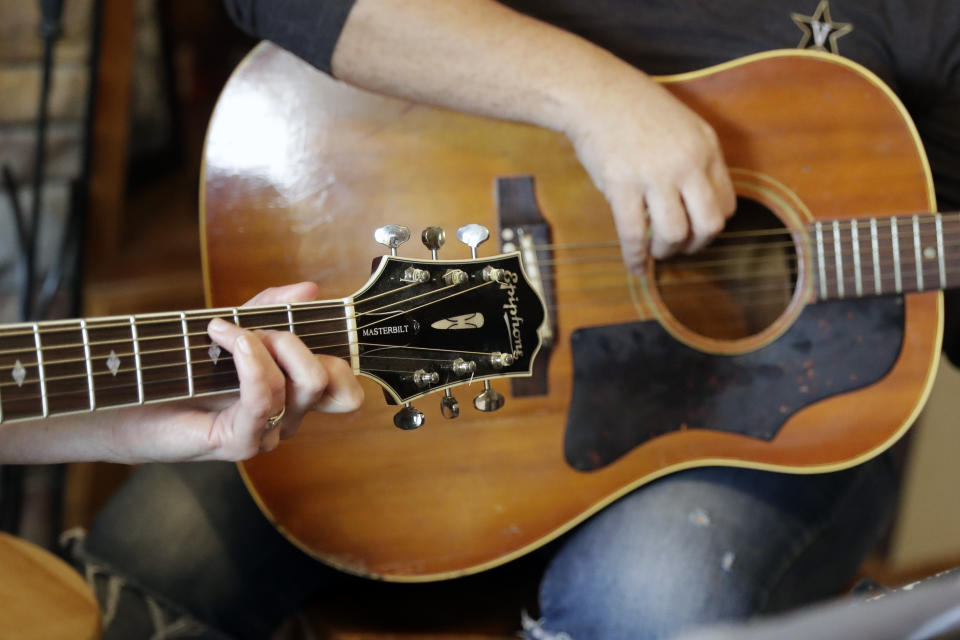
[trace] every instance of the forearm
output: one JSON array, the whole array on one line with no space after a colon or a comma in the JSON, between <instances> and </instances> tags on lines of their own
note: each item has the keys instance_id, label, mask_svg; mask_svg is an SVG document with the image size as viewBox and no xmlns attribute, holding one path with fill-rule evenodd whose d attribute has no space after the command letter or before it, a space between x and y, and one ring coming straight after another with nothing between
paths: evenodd
<instances>
[{"instance_id":1,"label":"forearm","mask_svg":"<svg viewBox=\"0 0 960 640\"><path fill-rule=\"evenodd\" d=\"M528 17L490 0L358 0L347 20L333 54L332 64L334 75L347 82L371 90L472 113L536 124L566 133L592 109L591 101L616 89L620 91L659 90L644 75L606 51L574 35Z\"/></svg>"},{"instance_id":2,"label":"forearm","mask_svg":"<svg viewBox=\"0 0 960 640\"><path fill-rule=\"evenodd\" d=\"M144 460L131 458L129 452L125 452L116 435L122 432L125 425L133 426L146 420L156 420L158 416L138 407L54 417L43 419L7 423L0 425L0 464L42 464L82 461L140 462Z\"/></svg>"}]
</instances>

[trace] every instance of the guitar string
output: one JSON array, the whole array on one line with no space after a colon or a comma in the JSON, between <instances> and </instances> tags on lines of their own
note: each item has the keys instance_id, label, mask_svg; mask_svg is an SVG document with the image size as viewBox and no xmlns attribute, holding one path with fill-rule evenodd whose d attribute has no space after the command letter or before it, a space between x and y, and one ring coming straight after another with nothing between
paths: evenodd
<instances>
[{"instance_id":1,"label":"guitar string","mask_svg":"<svg viewBox=\"0 0 960 640\"><path fill-rule=\"evenodd\" d=\"M99 386L95 389L98 394L107 394L122 389L145 387L171 383L187 383L187 376L179 376L175 378L152 379L135 382ZM425 364L451 365L457 358L408 357L381 355L369 355L363 354L363 358L396 361L412 361ZM205 380L227 375L236 376L236 369L232 369L198 374L191 376L195 383L202 385ZM89 389L85 386L72 390L49 392L45 395L48 399L67 396L89 396ZM388 372L398 374L413 374L417 369L378 369L362 366L361 371ZM182 370L185 366L185 362L141 367L141 371L177 368ZM46 377L45 381L87 380L88 376L84 374ZM29 394L14 396L13 401L23 402L40 400L44 394ZM323 351L329 346L310 348L311 353L329 355L348 362L350 357L331 354ZM420 349L432 351L446 351L461 356L465 354L489 355L485 352L473 352L450 349ZM419 348L389 345L373 345L383 348L413 351ZM113 379L122 380L108 371L92 373L93 377L111 375ZM39 383L39 379L24 379L23 385L33 386ZM124 373L135 373L137 369L119 369L117 375ZM0 388L11 387L16 383L0 383ZM229 356L218 360L218 362L228 362L234 360ZM338 345L343 348L348 345Z\"/></svg>"},{"instance_id":2,"label":"guitar string","mask_svg":"<svg viewBox=\"0 0 960 640\"><path fill-rule=\"evenodd\" d=\"M656 285L660 289L682 286L692 283L719 282L738 282L758 278L762 275L755 272L748 277L690 277L661 282ZM183 331L173 334L158 336L145 336L137 339L138 344L150 341L165 340L182 340L184 336ZM378 312L409 300L444 291L445 288L386 305L373 310L358 313L353 317L359 317ZM779 292L783 289L782 285L777 287L766 286L758 288L738 287L726 287L727 291L751 292L775 290ZM591 287L579 289L562 289L554 293L582 292L587 290L594 291L606 288L620 288L628 285L624 283L602 287ZM346 316L334 318L316 319L294 322L294 326L346 320ZM84 347L82 343L61 345L41 345L41 351L52 351L57 349L76 348ZM270 311L274 307L262 307L247 315L263 315L267 313L282 313L286 311L286 306ZM131 338L119 339L89 343L89 346L101 346L131 342ZM357 328L361 329L408 313L412 310L400 310L393 316L386 316L372 323ZM31 352L35 350L34 346L11 350L0 351L0 355ZM255 329L288 328L292 323L283 322L273 325L264 325L250 328ZM791 276L797 274L794 269L763 273L763 275ZM938 270L928 273L926 264L922 271L924 278L935 279L939 274ZM895 279L895 275L890 273L888 268L880 277L882 283ZM143 351L142 355L184 350L179 347L174 349ZM321 335L334 335L345 332L339 331L322 333L306 334L301 337L313 337ZM190 337L207 336L206 332L188 332L185 336ZM852 277L855 281L855 276L844 275L845 286ZM835 286L836 277L828 278L830 286ZM134 353L120 353L117 357L129 357ZM626 275L626 270L616 270L616 275ZM668 292L666 297L678 297L674 293ZM175 317L164 322L180 322ZM70 327L70 331L80 331L79 327ZM903 267L913 267L912 263L907 262ZM58 364L64 361L53 361L48 364ZM936 265L929 265L929 269L937 269ZM484 283L473 288L483 286L490 283ZM836 269L826 269L832 273ZM468 293L471 288L460 293ZM768 304L760 300L759 304ZM952 274L955 270L947 270ZM871 284L874 280L868 278ZM190 348L204 348L191 346ZM701 291L698 295L703 295Z\"/></svg>"},{"instance_id":3,"label":"guitar string","mask_svg":"<svg viewBox=\"0 0 960 640\"><path fill-rule=\"evenodd\" d=\"M941 291L938 287L918 291L905 286L899 294L895 289L895 276L881 277L881 291L874 290L874 278L862 281L863 296L854 294L855 284L853 280L844 280L845 296L828 295L826 299L856 299L891 296L909 293L919 293ZM741 287L724 286L721 291L714 291L713 295L736 294L742 295L773 292L777 294L784 292L792 294L796 283L789 284L785 282ZM704 289L695 289L691 291L683 291L671 290L658 284L657 288L662 299L681 300L696 300L708 294ZM617 290L629 291L631 288L628 283L617 283L602 287L596 286L589 288L590 292ZM737 305L746 309L770 304L769 299L742 300ZM582 294L584 289L560 288L553 291L557 295ZM827 281L828 294L837 292L836 280ZM569 305L557 304L550 308L568 308L584 305L581 301ZM902 284L907 285L907 279L902 277ZM814 288L819 291L819 284L815 283ZM590 304L596 304L595 300L591 299ZM818 301L826 300L818 297ZM915 284L914 280L908 284ZM625 298L619 302L626 302Z\"/></svg>"},{"instance_id":4,"label":"guitar string","mask_svg":"<svg viewBox=\"0 0 960 640\"><path fill-rule=\"evenodd\" d=\"M892 229L894 219L898 230L902 229L912 233L913 218L916 214L919 227L935 225L938 218L943 222L949 223L948 216L953 216L960 219L960 212L947 212L934 214L924 212L915 214L899 214L895 216L863 217L832 220L820 220L824 232L832 232L832 224L835 220L839 224L841 232L856 226L858 230L863 229L869 230L872 224L871 220L875 220L878 230ZM716 237L721 238L752 238L768 236L789 235L804 232L800 230L783 228L734 231L723 231ZM542 244L533 246L533 250L576 249L610 247L620 246L617 240L591 242L557 243ZM804 230L811 234L815 233L811 226ZM954 233L948 229L943 229L944 233Z\"/></svg>"},{"instance_id":5,"label":"guitar string","mask_svg":"<svg viewBox=\"0 0 960 640\"><path fill-rule=\"evenodd\" d=\"M691 255L686 266L708 264L707 262L697 262L695 258L712 258L711 254L721 252L727 253L757 250L786 249L797 247L792 241L783 243L764 243L744 245L731 245L720 247L707 247ZM622 261L619 251L616 255L549 259L536 261L539 266L575 265L580 264L596 264ZM878 236L878 248L881 254L879 264L890 264L895 260L892 256L892 236ZM912 239L899 237L900 262L914 260L916 248ZM861 259L873 264L872 238L860 236L859 241ZM944 238L944 242L931 245L925 242L920 251L930 248L939 252L938 246L942 246L944 250L960 247L960 233L957 233L957 240ZM822 256L828 261L834 259L837 254L834 249L834 240L824 236ZM840 257L853 257L857 253L848 238L841 241ZM742 262L742 257L723 260L710 260L710 264L738 264ZM618 244L614 247L604 247L620 249Z\"/></svg>"},{"instance_id":6,"label":"guitar string","mask_svg":"<svg viewBox=\"0 0 960 640\"><path fill-rule=\"evenodd\" d=\"M723 260L697 260L708 250L704 250L692 256L679 259L673 258L655 263L664 266L678 265L686 269L703 269L730 266L744 267L755 261L767 259L773 256L755 256ZM899 262L901 269L914 269L916 265L916 249L911 242L901 243L899 260L885 258L878 261L873 260L872 249L860 252L861 271L872 271L874 264L881 269L891 269ZM547 260L537 261L538 266L549 266L579 264L586 265L620 262L622 258L618 255L597 259ZM833 249L833 243L824 240L825 250L822 255L825 267L828 272L836 270L835 262L837 254ZM855 251L851 249L839 253L843 261L843 269L852 273L855 267ZM794 247L789 242L781 245L748 245L728 248L740 252L748 249L764 249ZM626 271L626 267L621 264L612 269L597 269L585 273L592 275L602 275ZM921 262L925 268L938 269L937 259L921 257ZM796 254L791 253L774 256L780 259L795 262L798 258ZM960 247L960 241L941 244L945 250ZM547 280L554 276L541 274L541 279ZM956 267L946 267L947 272L956 271ZM890 239L886 238L886 244L890 245ZM814 256L811 261L817 261Z\"/></svg>"},{"instance_id":7,"label":"guitar string","mask_svg":"<svg viewBox=\"0 0 960 640\"><path fill-rule=\"evenodd\" d=\"M676 300L684 298L685 294L664 290L669 286L681 286L693 283L720 282L726 281L739 282L760 277L755 273L748 277L726 278L688 278L658 283L657 287L661 292L661 297L665 300ZM723 291L711 295L720 295L738 293L742 294L773 291L777 294L792 291L793 287L786 288L786 283L747 287L724 287ZM554 291L555 294L582 293L586 291L617 290L628 288L629 283L618 283L600 287L596 286L576 289L562 288ZM138 345L149 341L168 340L183 340L183 332L168 335L143 337L137 339ZM41 352L51 352L61 349L76 349L84 347L82 343L61 345L41 345ZM174 352L182 353L185 349L179 346L175 348L161 349L150 349L140 352L141 357ZM36 348L32 345L16 349L0 351L0 354L35 354ZM104 346L114 344L124 344L132 342L132 337L91 343L90 346ZM324 319L294 322L294 326L346 320L345 316L331 319ZM331 331L298 335L303 338L343 334L347 331ZM85 358L81 359L45 361L46 366L85 362ZM880 275L881 285L895 282L895 275L888 271ZM777 301L756 300L752 302L743 302L740 306L766 306ZM402 310L391 316L387 316L375 322L363 326L368 327L375 323L392 319L404 315L412 310ZM273 325L266 325L250 328L255 329L288 328L291 323L284 322ZM778 270L767 274L784 277L797 274L792 270ZM187 332L188 337L208 336L205 332ZM190 350L208 348L211 342L203 345L190 345ZM925 267L924 278L936 279L938 272L927 273ZM118 358L134 356L134 352L122 352L116 354ZM828 283L831 288L836 288L835 278L829 278ZM698 290L694 295L701 298L708 293ZM894 291L884 291L886 287L882 286L880 293L893 295ZM852 283L849 276L844 275L845 286ZM556 304L548 307L552 310L562 308L563 305ZM35 361L28 361L24 366L35 366ZM867 283L872 286L875 280L868 278ZM105 355L98 355L92 359L108 357ZM878 295L870 286L872 295ZM618 274L627 275L624 270ZM360 316L371 312L363 312ZM80 328L73 328L74 332ZM200 363L205 361L194 361Z\"/></svg>"},{"instance_id":8,"label":"guitar string","mask_svg":"<svg viewBox=\"0 0 960 640\"><path fill-rule=\"evenodd\" d=\"M270 313L284 313L288 312L287 303L280 303L250 307L229 307L193 310L184 312L187 322L232 317L235 310L240 318ZM165 317L155 317L153 313L148 317L135 315L116 316L117 321L113 323L106 323L96 318L85 320L89 323L95 323L88 330L116 329L130 328L130 318L138 319L137 326L142 327L173 322L183 322L179 312L171 312L167 314L156 314ZM314 302L301 302L289 303L292 311L312 311L330 309L344 309L344 301L322 300ZM406 290L421 283L411 283L396 289L371 296L355 302L354 306ZM49 334L80 330L79 326L60 327L59 322L80 322L79 318L74 320L57 321L57 326L45 328L44 333ZM33 336L33 328L25 328L21 331L10 331L0 334L0 337L15 336ZM349 319L346 316L329 320ZM381 309L375 309L364 313L373 313ZM404 300L389 305L401 304ZM433 290L418 297L437 291ZM182 333L176 334L182 337Z\"/></svg>"},{"instance_id":9,"label":"guitar string","mask_svg":"<svg viewBox=\"0 0 960 640\"><path fill-rule=\"evenodd\" d=\"M271 305L263 307L249 308L242 313L243 316L260 315L268 313L281 313L293 310L293 305L289 308L285 305ZM166 336L145 336L142 341L152 340L181 339L194 336L206 335L206 332L183 332L182 331ZM342 308L342 303L326 305L322 302L314 305L309 303L297 305L295 310L313 310L321 308ZM709 279L700 278L686 279L679 279L659 283L659 287L668 286L678 286L686 284L690 282L700 282L709 281ZM281 327L286 327L292 325L305 324L309 324L321 322L329 322L339 320L340 318L325 319L317 319L292 323L286 322L275 325ZM375 309L356 314L355 317L359 317L382 311L384 309L401 304L406 301L398 301ZM725 263L721 261L694 262L687 262L684 266L691 268L698 266L713 266ZM151 320L146 320L145 323L161 323L177 322L178 320L182 323L183 319L171 315L170 319L164 318L155 318ZM396 317L405 313L409 313L411 310L397 312L397 315L379 319L361 328L367 327ZM91 343L91 346L99 346L105 344L114 344L127 342L126 338L109 341L103 341L99 343ZM206 319L208 313L212 313L212 311L206 311L191 316L190 320L197 320ZM904 258L901 262L901 268L905 267L910 268L914 267L914 262L908 258ZM79 347L83 345L78 344L74 345L54 345L47 347L41 346L41 351L45 348L51 349L58 348L67 348L71 346ZM429 295L443 291L453 286L453 285L416 296L412 299ZM392 291L379 294L361 302L367 302L371 299L381 297L393 293L397 291ZM80 327L65 327L57 329L59 331L77 331ZM712 280L718 281L733 280L739 280L743 278L731 278L721 277ZM14 351L9 350L5 351L0 351L0 354L17 353L24 351L22 348ZM774 233L789 233L789 230L765 230ZM112 325L118 328L122 327L125 328L129 325L125 322ZM106 328L111 325L102 325L89 328L95 330ZM736 260L734 261L725 261L728 263L745 264L744 260ZM398 289L403 290L411 286L415 286L416 282ZM32 331L28 332L24 331L18 335L32 335ZM220 317L219 313L208 317ZM622 269L618 269L616 273L622 273ZM474 288L471 288L461 293L466 293ZM17 333L9 333L5 335L17 335ZM241 315L241 313L238 308L237 315ZM549 265L551 261L543 261ZM835 265L829 265L834 267L831 271L835 270ZM789 273L795 275L794 270ZM748 291L745 288L740 290ZM936 268L934 265L930 268Z\"/></svg>"},{"instance_id":10,"label":"guitar string","mask_svg":"<svg viewBox=\"0 0 960 640\"><path fill-rule=\"evenodd\" d=\"M495 283L491 281L479 284L465 290L456 292L443 298L409 309L402 310L393 316L389 316L363 326L368 327L383 321L391 319L443 301L461 295L463 295L471 291ZM86 365L88 360L85 356L84 358L76 358L51 362L44 362L44 366L51 366L54 364L71 364L82 363ZM186 349L178 348L143 352L139 352L140 358L158 353L182 352ZM335 331L301 336L303 338L327 335L340 335L352 333L349 331ZM417 347L404 347L413 350L421 350L452 351L449 349L436 349ZM30 349L24 348L14 352L26 354L33 352L35 355L36 349ZM69 347L57 345L45 348L48 350L67 348ZM21 385L15 381L12 383L0 383L0 388L14 384ZM186 360L182 363L176 363L170 366L186 366ZM38 366L39 362L31 361L27 366ZM364 346L371 345L377 346L377 343L357 343ZM183 339L175 334L166 339ZM123 357L128 357L138 355L135 353L126 353ZM210 362L213 360L199 360L195 363L200 364L206 362ZM85 373L82 375L73 376L79 378L85 378L89 376ZM82 343L74 346L71 348L78 348L83 347ZM39 351L44 353L44 348L41 344ZM463 351L460 353L479 353L477 352ZM101 375L106 372L100 372L92 375ZM205 348L201 346L199 347L189 347L190 349L197 348ZM336 345L341 347L350 345L348 343L344 345ZM379 345L385 347L387 347L391 345ZM328 348L332 345L324 345ZM363 327L358 327L359 331ZM445 289L441 289L437 291L442 291ZM129 340L123 340L124 343ZM168 365L159 365L163 367ZM105 373L113 373L109 371ZM37 380L39 383L39 375ZM193 364L193 359L190 364ZM287 326L286 324L281 326ZM89 359L94 360L95 358Z\"/></svg>"},{"instance_id":11,"label":"guitar string","mask_svg":"<svg viewBox=\"0 0 960 640\"><path fill-rule=\"evenodd\" d=\"M449 285L440 289L436 289L377 308L363 311L352 316L339 316L332 318L309 319L293 322L285 321L276 324L242 328L253 330L288 327L329 322L343 322L382 312L390 307L446 291L457 285ZM182 340L189 337L208 336L207 331L185 332L181 331L172 334L137 337L137 343L153 340ZM364 325L356 327L358 331L378 323L395 318L422 307L392 312L394 316L386 316ZM107 346L132 341L132 336L86 343L91 347ZM288 312L285 306L274 309L273 305L267 307L254 307L259 310L246 316ZM34 330L29 331L0 333L0 338L15 337L34 337ZM84 342L62 345L41 345L41 350L61 348L84 348ZM490 280L453 294L460 295L494 283ZM59 327L58 333L82 331L82 327L78 324L70 327ZM19 353L36 347L24 347L12 350L0 350L0 355L8 355L12 353ZM182 326L183 319L177 314L161 322L166 323L175 323ZM129 321L109 328L131 329ZM87 326L88 331L98 331L104 327L98 326ZM428 304L435 304L454 296L448 296ZM43 331L40 335L48 335L55 331ZM326 334L346 333L343 331L333 331ZM209 319L225 317L221 315L214 315ZM143 326L137 322L137 328ZM80 323L79 319L71 322ZM326 335L322 333L310 335ZM363 304L365 300L356 304Z\"/></svg>"},{"instance_id":12,"label":"guitar string","mask_svg":"<svg viewBox=\"0 0 960 640\"><path fill-rule=\"evenodd\" d=\"M267 313L281 313L289 311L285 304L256 307L236 307L237 315L242 318ZM793 243L762 244L715 247L707 247L696 255L700 256L711 251L741 251L751 248L761 248L792 247ZM216 317L233 316L233 308L190 311L187 321L211 320ZM302 311L343 308L343 302L319 301L315 303L291 303L291 310ZM719 265L742 265L747 263L742 259L733 259L725 261L700 261L690 260L684 263L685 268L698 268ZM785 229L742 232L731 232L719 235L750 237L761 235L792 235L792 231ZM138 326L182 321L178 314L160 318L152 317L137 321ZM544 260L539 262L539 266L551 266L571 264L591 264L591 259L570 259L566 260ZM906 238L901 254L905 248L908 252L900 257L901 266L911 267L914 263L914 251L909 250L913 243ZM115 323L90 326L92 330L115 328L125 328L129 326L128 316L123 316L124 320ZM619 248L619 243L611 241L602 243L576 243L570 246L581 248L588 246L600 246L608 248ZM375 295L360 302L364 303L415 286L420 283L411 283L399 289ZM51 327L43 329L45 333L76 331L78 327ZM620 256L612 256L608 258L592 259L594 263L620 261ZM32 335L34 331L25 329L19 332L7 332L3 336L20 335ZM833 262L837 253L824 251L825 262ZM535 249L561 248L565 245L540 245ZM841 257L854 256L854 250L841 250ZM944 248L960 246L960 242L943 242ZM832 238L824 240L824 246L832 249L833 242ZM885 245L890 244L891 237L886 236L881 239ZM879 262L877 266L890 267L890 262ZM863 251L864 258L869 256L873 251ZM183 337L182 332L169 337ZM363 313L374 313L385 307ZM832 227L825 227L825 231L832 232ZM860 244L868 238L862 238ZM874 261L869 260L871 267ZM828 263L827 268L834 266ZM386 307L401 303L397 302Z\"/></svg>"},{"instance_id":13,"label":"guitar string","mask_svg":"<svg viewBox=\"0 0 960 640\"><path fill-rule=\"evenodd\" d=\"M436 351L451 352L461 354L467 353L485 355L485 352L469 352L447 349L438 349L392 345L387 345L376 343L359 343L363 346L373 346L379 349L392 349L412 351ZM88 380L91 375L104 377L109 374L114 377L120 373L132 373L137 369L123 369L116 372L104 371L79 374L71 376L57 376L45 379L49 381L59 381L69 379ZM399 359L418 360L422 362L445 363L451 361L439 359L419 358L408 358L362 354L366 358ZM186 366L186 361L159 365L150 365L140 368L144 370L174 368L181 368ZM347 347L348 343L337 345L325 345L309 348L311 352L322 353L324 349L328 350ZM14 382L0 383L0 387L12 387L15 383L19 388L23 384L36 384L40 382L39 377L35 380L31 378L18 384ZM196 380L201 380L205 377L217 376L227 374L232 372L214 372L192 377ZM88 393L87 389L64 393L67 395L78 395ZM102 392L107 392L116 389L118 385L112 385L98 389ZM26 400L35 399L42 396L18 396L16 400ZM201 365L214 360L191 360L191 364ZM44 362L45 367L55 364L69 363L70 361ZM165 381L149 380L142 383L151 385L163 383ZM227 355L217 361L232 361L232 357ZM73 360L77 363L82 362L86 365L86 358ZM413 373L409 371L387 370L396 373ZM185 377L179 377L176 381L186 381ZM785 290L781 287L776 287L779 293ZM32 361L26 366L37 366ZM375 369L363 368L368 371L380 371ZM59 394L48 394L48 397L54 397ZM183 349L166 350L182 352ZM342 356L334 356L344 359L349 359ZM191 347L191 349L204 348L200 347ZM133 385L119 385L123 387ZM701 297L712 297L709 295Z\"/></svg>"},{"instance_id":14,"label":"guitar string","mask_svg":"<svg viewBox=\"0 0 960 640\"><path fill-rule=\"evenodd\" d=\"M776 305L782 305L784 295L792 297L794 290L775 283L767 286L710 292L699 292L697 299L721 298L728 299L730 294L735 292L744 293L773 291L779 294L777 298L764 301L756 301L752 304L742 303L737 306L744 307L748 306L757 307ZM477 352L458 350L362 342L357 346L416 351L454 352L459 354L486 355L486 352ZM164 364L141 366L141 371L174 367L179 368L186 366L186 361ZM307 348L312 352L323 353L323 349L332 350L350 347L348 342ZM95 377L115 376L121 373L134 373L136 368L118 369L116 374L108 370L95 372L89 374ZM44 362L45 367L56 365L86 363L86 358L49 361ZM45 378L49 381L58 381L70 379L86 380L90 377L85 373L68 376L58 376ZM176 348L141 352L141 356L175 352L183 354L184 348ZM334 335L347 332L327 332L299 336L304 339L326 335ZM191 365L203 365L214 361L210 359L191 359ZM39 378L27 378L22 384L35 384L39 382ZM22 385L12 382L0 383L0 388ZM216 361L233 361L229 353ZM389 356L373 356L369 354L360 354L365 358L386 358ZM38 363L32 361L22 364L26 367L35 367ZM208 345L190 346L191 350L207 348ZM90 358L92 362L107 357L103 355ZM33 353L35 349L23 349L24 354ZM661 296L665 302L671 301L671 296ZM563 305L553 305L551 309L563 308ZM131 357L134 353L125 353L123 357ZM51 350L65 347L56 346L47 348ZM429 358L418 358L422 361L431 362ZM622 289L626 285L617 285L616 289ZM433 362L447 362L440 359L434 359ZM625 300L610 301L621 304ZM399 359L419 359L417 358L395 358ZM222 375L217 372L209 375ZM157 381L148 381L153 385Z\"/></svg>"},{"instance_id":15,"label":"guitar string","mask_svg":"<svg viewBox=\"0 0 960 640\"><path fill-rule=\"evenodd\" d=\"M448 348L423 347L365 342L357 342L357 346L376 350L385 349L400 349L408 351L415 351L445 353L455 353L459 355L487 356L490 352ZM350 343L337 343L307 347L313 354L339 356L334 351L349 348ZM221 362L234 361L230 352L226 352L215 360L211 358L191 359L190 365L205 365L211 363L215 366ZM67 365L86 365L86 357L51 361L43 360L44 368ZM143 365L139 367L140 372L171 367L186 367L186 359L160 364ZM114 376L139 371L136 367L118 367L115 373L110 369L91 372L91 376ZM73 379L85 379L89 376L85 373L67 374L59 376L44 376L45 381L57 381ZM151 352L152 355L172 353L184 353L185 349L166 349ZM35 360L21 363L25 369L39 366ZM39 378L25 377L23 384L39 383ZM22 386L14 381L12 382L0 382L0 387ZM363 358L382 358L386 356L375 356L367 352L358 355ZM89 358L91 362L108 359L106 355L100 355ZM117 354L119 360L122 356L129 359L134 353ZM397 359L428 359L424 357L414 358L397 357ZM204 348L203 346L191 347L191 351ZM310 338L309 334L301 338ZM438 358L437 362L445 361ZM146 354L141 352L141 358Z\"/></svg>"},{"instance_id":16,"label":"guitar string","mask_svg":"<svg viewBox=\"0 0 960 640\"><path fill-rule=\"evenodd\" d=\"M790 276L794 279L802 272L792 265L780 270L775 269L758 271L746 274L735 274L717 269L707 274L689 275L667 279L657 280L655 285L658 289L683 287L707 282L748 281L759 277L781 275ZM919 271L924 283L935 283L928 290L939 290L941 272L937 264L921 263ZM586 274L576 274L580 277L590 277L595 280L604 277L620 279L627 279L632 276L626 268L605 270L594 270ZM915 284L917 272L915 263L901 262L900 271L905 290L910 289L910 285ZM878 265L880 269L880 281L896 282L896 270L890 265ZM838 274L835 264L824 264L825 281L832 285L838 281ZM856 269L841 267L840 279L846 284L856 284ZM860 268L861 282L872 284L875 279L872 265ZM943 269L943 274L948 283L948 289L953 286L949 281L960 273L960 267ZM596 290L597 285L575 288L562 288L565 292L575 291L580 292ZM545 283L552 283L562 279L557 275L541 275L540 280ZM819 282L819 271L814 264L810 274ZM669 274L670 270L662 270L660 274ZM885 292L893 295L894 290ZM603 285L598 288L605 288L610 285ZM741 266L747 266L751 263L745 263ZM565 281L573 279L568 277Z\"/></svg>"},{"instance_id":17,"label":"guitar string","mask_svg":"<svg viewBox=\"0 0 960 640\"><path fill-rule=\"evenodd\" d=\"M365 327L368 327L383 321L391 319L417 310L421 308L442 302L451 298L466 294L473 290L493 284L494 281L490 281L479 284L465 290L456 292L452 294L431 302L396 313L394 316L388 316L363 326L356 329L358 331ZM351 331L333 331L301 336L304 337L314 337L328 335L349 335ZM61 361L58 363L86 363L87 357ZM156 353L182 352L186 350L182 348L173 349L159 350ZM24 354L37 351L37 349L22 348L14 352ZM181 334L176 334L164 339L183 339ZM156 352L139 352L139 356L151 355ZM67 347L58 346L47 347L48 350ZM136 353L128 353L123 356L128 357L136 355ZM78 348L83 347L83 344L77 344L71 348ZM41 344L39 351L43 354L44 348ZM35 367L38 363L35 361L30 364ZM120 341L125 343L129 341L127 339ZM441 289L437 291L442 291L445 289ZM139 338L136 343L139 344ZM287 326L286 324L281 326Z\"/></svg>"}]
</instances>

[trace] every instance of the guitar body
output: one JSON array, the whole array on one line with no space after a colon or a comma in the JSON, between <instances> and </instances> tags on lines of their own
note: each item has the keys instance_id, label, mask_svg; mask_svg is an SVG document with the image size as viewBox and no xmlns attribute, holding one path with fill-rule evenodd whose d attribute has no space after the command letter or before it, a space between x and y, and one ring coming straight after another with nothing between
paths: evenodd
<instances>
[{"instance_id":1,"label":"guitar body","mask_svg":"<svg viewBox=\"0 0 960 640\"><path fill-rule=\"evenodd\" d=\"M396 429L380 388L366 378L364 408L350 415L310 415L295 438L241 466L248 485L267 517L294 543L326 563L356 574L396 581L434 580L482 571L546 543L629 491L662 475L694 466L720 464L806 473L852 466L886 449L908 429L929 392L940 349L943 301L939 293L912 294L887 302L901 309L902 325L893 328L892 360L877 370L841 374L872 381L829 393L834 380L829 363L805 368L803 374L829 389L820 398L780 411L775 432L762 437L680 425L658 425L655 435L588 468L571 462L568 424L575 396L594 397L628 415L644 406L642 349L628 365L638 374L629 398L574 387L577 371L572 336L587 329L617 325L664 327L659 343L669 361L673 346L711 362L768 351L775 364L792 328L806 317L815 267L800 246L800 277L784 311L766 329L744 337L701 336L663 307L655 286L620 273L598 283L591 270L575 259L554 261L555 324L542 393L516 397L505 382L493 384L508 397L498 413L475 412L469 400L483 387L454 388L462 407L460 418L444 421L433 397L417 400L427 423L413 432ZM563 136L532 127L477 118L365 93L336 82L272 45L260 45L237 70L223 92L208 131L202 189L203 240L208 303L218 306L238 304L267 286L308 279L317 281L326 299L360 287L383 248L373 241L373 230L386 224L404 224L415 234L431 224L446 227L449 238L460 225L479 222L492 230L492 241L480 248L481 255L498 253L495 180L516 175L534 175L537 199L558 248L579 242L602 247L617 239L611 215ZM899 103L875 78L837 57L786 52L760 55L696 73L662 79L669 89L715 126L740 194L765 204L790 228L825 220L935 211L930 175L918 137ZM441 251L441 258L468 258L470 250L452 240ZM769 417L787 402L754 405L747 394L743 406ZM677 380L677 401L695 406L699 399ZM401 246L400 255L427 255L418 242ZM864 331L853 320L849 332Z\"/></svg>"}]
</instances>

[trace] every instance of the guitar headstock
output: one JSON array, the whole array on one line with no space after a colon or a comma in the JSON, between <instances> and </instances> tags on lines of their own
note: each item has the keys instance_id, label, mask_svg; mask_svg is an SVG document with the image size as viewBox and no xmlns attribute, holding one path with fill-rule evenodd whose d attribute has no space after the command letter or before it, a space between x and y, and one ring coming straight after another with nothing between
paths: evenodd
<instances>
[{"instance_id":1,"label":"guitar headstock","mask_svg":"<svg viewBox=\"0 0 960 640\"><path fill-rule=\"evenodd\" d=\"M404 228L392 225L377 230L376 239L391 248L392 255L383 257L367 284L352 297L356 353L358 372L377 381L392 400L405 405L394 418L395 425L406 430L421 426L425 416L409 404L413 399L438 391L445 391L440 407L445 418L459 415L459 405L449 388L482 380L483 389L473 402L477 409L490 412L503 406L503 396L488 386L491 379L531 375L534 358L540 347L539 329L546 315L543 300L525 277L519 252L484 258L476 257L476 248L485 238L486 229L471 224L458 234L473 249L472 260L438 260L436 254L443 242L443 231L433 226L423 232L423 240L434 256L425 260L396 257L396 249L410 233Z\"/></svg>"}]
</instances>

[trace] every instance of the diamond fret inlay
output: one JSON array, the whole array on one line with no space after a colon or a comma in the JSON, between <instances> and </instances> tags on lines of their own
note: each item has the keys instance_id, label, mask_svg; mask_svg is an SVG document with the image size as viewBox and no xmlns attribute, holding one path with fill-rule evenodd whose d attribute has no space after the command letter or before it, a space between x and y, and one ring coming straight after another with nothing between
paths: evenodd
<instances>
[{"instance_id":1,"label":"diamond fret inlay","mask_svg":"<svg viewBox=\"0 0 960 640\"><path fill-rule=\"evenodd\" d=\"M14 367L12 371L12 376L18 387L22 387L26 377L26 370L23 366L19 358L15 363Z\"/></svg>"},{"instance_id":2,"label":"diamond fret inlay","mask_svg":"<svg viewBox=\"0 0 960 640\"><path fill-rule=\"evenodd\" d=\"M112 349L106 362L106 365L114 377L116 376L119 370L121 362L114 350Z\"/></svg>"}]
</instances>

